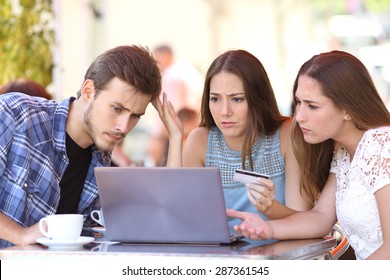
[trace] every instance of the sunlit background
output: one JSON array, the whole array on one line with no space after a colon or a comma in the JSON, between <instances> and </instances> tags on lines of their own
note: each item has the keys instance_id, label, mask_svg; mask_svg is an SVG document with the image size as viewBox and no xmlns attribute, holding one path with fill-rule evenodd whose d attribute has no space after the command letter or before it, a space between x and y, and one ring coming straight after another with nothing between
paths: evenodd
<instances>
[{"instance_id":1,"label":"sunlit background","mask_svg":"<svg viewBox=\"0 0 390 280\"><path fill-rule=\"evenodd\" d=\"M369 69L385 102L390 104L390 0L151 0L53 0L54 21L52 25L55 32L53 80L48 88L58 101L75 94L81 85L85 71L96 56L109 48L120 45L133 44L146 46L151 49L162 43L171 45L178 60L184 60L192 64L204 75L209 65L216 56L229 49L245 49L258 57L268 71L282 113L290 115L292 83L301 64L315 54L333 49L347 50L360 58ZM132 143L127 150L132 157L142 157L142 149ZM147 116L140 124L137 131L148 130Z\"/></svg>"}]
</instances>

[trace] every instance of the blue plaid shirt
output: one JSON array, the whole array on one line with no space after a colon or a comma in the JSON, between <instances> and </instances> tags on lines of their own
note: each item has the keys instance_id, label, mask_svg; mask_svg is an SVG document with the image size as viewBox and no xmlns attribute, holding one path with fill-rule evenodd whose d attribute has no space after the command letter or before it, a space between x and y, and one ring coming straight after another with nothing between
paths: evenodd
<instances>
[{"instance_id":1,"label":"blue plaid shirt","mask_svg":"<svg viewBox=\"0 0 390 280\"><path fill-rule=\"evenodd\" d=\"M52 100L31 97L22 93L0 94L0 212L21 225L27 227L35 224L44 216L55 213L59 203L60 195L60 188L59 183L69 163L66 153L65 141L66 137L66 123L68 115L69 106L74 97L65 100L59 104ZM92 158L78 207L78 213L84 214L87 219L91 210L99 208L98 194L94 172L94 166L108 166L110 162L110 155L93 148ZM0 248L13 245L0 238Z\"/></svg>"}]
</instances>

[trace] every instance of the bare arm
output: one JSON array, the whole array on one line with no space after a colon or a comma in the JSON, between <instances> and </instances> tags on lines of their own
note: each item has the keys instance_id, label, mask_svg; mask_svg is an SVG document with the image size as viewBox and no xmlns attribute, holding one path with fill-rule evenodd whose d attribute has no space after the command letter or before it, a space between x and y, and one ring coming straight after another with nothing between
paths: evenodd
<instances>
[{"instance_id":1,"label":"bare arm","mask_svg":"<svg viewBox=\"0 0 390 280\"><path fill-rule=\"evenodd\" d=\"M336 221L335 199L336 185L336 179L335 174L331 173L318 202L311 210L307 211L297 212L284 218L267 221L262 220L260 216L253 213L246 213L233 210L227 210L228 217L239 218L244 221L239 225L235 225L235 230L240 233L249 238L256 239L291 239L312 238L321 237L329 233Z\"/></svg>"},{"instance_id":2,"label":"bare arm","mask_svg":"<svg viewBox=\"0 0 390 280\"><path fill-rule=\"evenodd\" d=\"M0 238L8 241L16 245L25 245L32 244L36 243L36 239L43 236L39 229L38 224L36 224L30 227L26 228L18 224L14 221L2 213L0 213Z\"/></svg>"},{"instance_id":3,"label":"bare arm","mask_svg":"<svg viewBox=\"0 0 390 280\"><path fill-rule=\"evenodd\" d=\"M183 166L192 167L205 167L205 161L207 148L208 136L208 129L204 127L198 127L193 130L189 134L185 143L183 151Z\"/></svg>"},{"instance_id":4,"label":"bare arm","mask_svg":"<svg viewBox=\"0 0 390 280\"><path fill-rule=\"evenodd\" d=\"M157 98L153 103L153 105L157 110L162 121L167 130L169 138L169 147L167 159L167 166L176 167L182 167L182 147L183 133L183 129L181 121L178 117L171 103L167 99L166 93L163 93L163 101L161 104L161 100Z\"/></svg>"},{"instance_id":5,"label":"bare arm","mask_svg":"<svg viewBox=\"0 0 390 280\"><path fill-rule=\"evenodd\" d=\"M383 239L383 244L372 254L367 259L378 259L385 260L385 259L389 260L390 258L390 206L389 202L390 194L390 184L378 190L375 194L375 197L377 202L379 213L382 231Z\"/></svg>"}]
</instances>

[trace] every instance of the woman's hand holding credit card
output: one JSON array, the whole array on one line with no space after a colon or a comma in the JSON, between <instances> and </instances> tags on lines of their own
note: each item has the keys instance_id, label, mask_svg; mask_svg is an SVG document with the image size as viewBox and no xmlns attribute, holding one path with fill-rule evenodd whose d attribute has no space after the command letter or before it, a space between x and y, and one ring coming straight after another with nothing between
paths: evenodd
<instances>
[{"instance_id":1,"label":"woman's hand holding credit card","mask_svg":"<svg viewBox=\"0 0 390 280\"><path fill-rule=\"evenodd\" d=\"M273 201L275 198L275 188L274 184L268 175L245 170L237 169L234 175L233 180L245 183L247 190L248 197L250 201L256 208L260 212L264 213L271 206Z\"/></svg>"},{"instance_id":2,"label":"woman's hand holding credit card","mask_svg":"<svg viewBox=\"0 0 390 280\"><path fill-rule=\"evenodd\" d=\"M247 183L256 183L256 178L264 178L269 179L269 177L268 175L246 170L236 169L233 180L241 182L246 184Z\"/></svg>"}]
</instances>

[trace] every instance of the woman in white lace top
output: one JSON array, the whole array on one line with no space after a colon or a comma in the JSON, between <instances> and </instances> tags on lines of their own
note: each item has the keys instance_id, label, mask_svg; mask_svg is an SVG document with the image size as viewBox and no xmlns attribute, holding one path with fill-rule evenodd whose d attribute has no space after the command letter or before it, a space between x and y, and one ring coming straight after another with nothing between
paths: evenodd
<instances>
[{"instance_id":1,"label":"woman in white lace top","mask_svg":"<svg viewBox=\"0 0 390 280\"><path fill-rule=\"evenodd\" d=\"M256 214L228 210L228 215L244 220L235 230L252 239L285 239L318 237L326 235L338 220L356 254L356 259L390 259L390 114L380 97L366 68L357 58L347 52L333 51L314 56L301 67L294 84L295 108L295 124L293 138L295 149L301 168L301 190L306 193L316 193L317 187L325 181L325 186L314 208L309 211L296 213L285 218L265 222Z\"/></svg>"}]
</instances>

